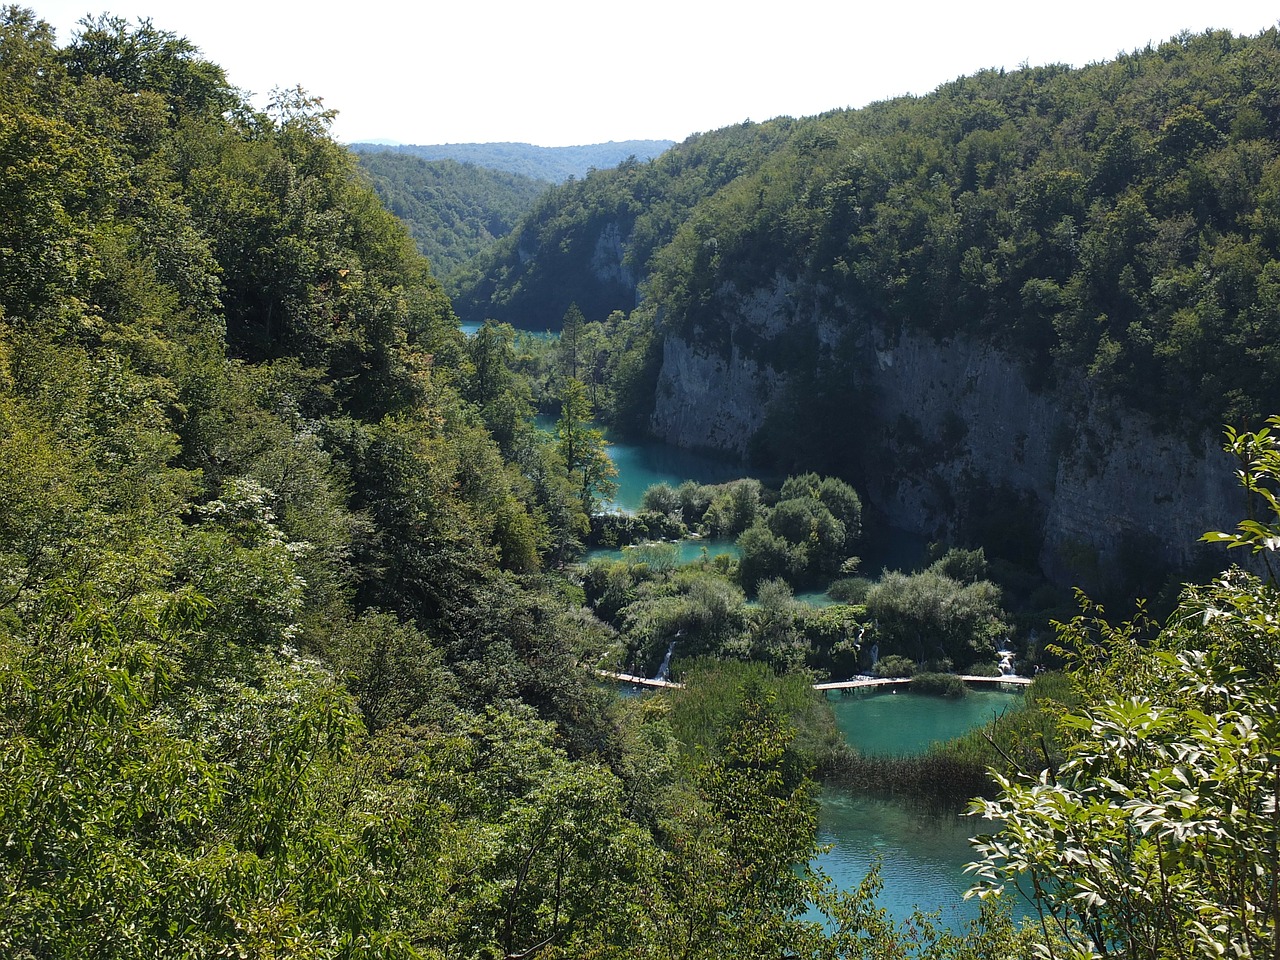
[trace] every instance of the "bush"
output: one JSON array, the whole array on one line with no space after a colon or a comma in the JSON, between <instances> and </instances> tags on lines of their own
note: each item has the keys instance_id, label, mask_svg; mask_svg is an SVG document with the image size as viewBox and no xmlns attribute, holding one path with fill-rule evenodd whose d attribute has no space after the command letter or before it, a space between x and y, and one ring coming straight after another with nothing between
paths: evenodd
<instances>
[{"instance_id":1,"label":"bush","mask_svg":"<svg viewBox=\"0 0 1280 960\"><path fill-rule=\"evenodd\" d=\"M952 698L964 698L968 692L966 684L958 677L952 674L932 672L923 672L915 675L912 680L911 689L916 692Z\"/></svg>"},{"instance_id":2,"label":"bush","mask_svg":"<svg viewBox=\"0 0 1280 960\"><path fill-rule=\"evenodd\" d=\"M974 664L967 668L966 672L970 675L984 677L997 677L1001 675L1000 669L996 664L984 662L980 662Z\"/></svg>"},{"instance_id":3,"label":"bush","mask_svg":"<svg viewBox=\"0 0 1280 960\"><path fill-rule=\"evenodd\" d=\"M666 483L658 483L647 488L642 497L642 509L647 512L660 513L666 515L674 514L680 511L681 505L680 497L676 489Z\"/></svg>"},{"instance_id":4,"label":"bush","mask_svg":"<svg viewBox=\"0 0 1280 960\"><path fill-rule=\"evenodd\" d=\"M858 605L863 604L873 583L870 579L863 577L849 577L836 580L829 586L826 592L832 599L845 604Z\"/></svg>"},{"instance_id":5,"label":"bush","mask_svg":"<svg viewBox=\"0 0 1280 960\"><path fill-rule=\"evenodd\" d=\"M899 678L912 677L915 673L915 664L908 658L896 655L890 655L880 659L876 664L874 670L875 676L882 678Z\"/></svg>"},{"instance_id":6,"label":"bush","mask_svg":"<svg viewBox=\"0 0 1280 960\"><path fill-rule=\"evenodd\" d=\"M645 510L634 515L619 513L596 514L591 517L591 528L588 543L593 546L621 547L642 542L681 539L687 535L687 528L678 518L659 512Z\"/></svg>"}]
</instances>

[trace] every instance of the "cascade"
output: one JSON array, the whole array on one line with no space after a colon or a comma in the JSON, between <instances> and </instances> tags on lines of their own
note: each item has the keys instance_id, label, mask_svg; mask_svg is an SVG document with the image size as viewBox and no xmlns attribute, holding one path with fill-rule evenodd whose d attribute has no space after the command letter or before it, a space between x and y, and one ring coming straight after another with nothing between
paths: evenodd
<instances>
[{"instance_id":1,"label":"cascade","mask_svg":"<svg viewBox=\"0 0 1280 960\"><path fill-rule=\"evenodd\" d=\"M1004 637L1001 641L998 651L998 665L1001 676L1011 676L1015 675L1014 663L1015 653L1008 645L1008 638Z\"/></svg>"},{"instance_id":2,"label":"cascade","mask_svg":"<svg viewBox=\"0 0 1280 960\"><path fill-rule=\"evenodd\" d=\"M670 644L654 678L656 680L665 681L669 679L669 666L676 642L674 639Z\"/></svg>"}]
</instances>

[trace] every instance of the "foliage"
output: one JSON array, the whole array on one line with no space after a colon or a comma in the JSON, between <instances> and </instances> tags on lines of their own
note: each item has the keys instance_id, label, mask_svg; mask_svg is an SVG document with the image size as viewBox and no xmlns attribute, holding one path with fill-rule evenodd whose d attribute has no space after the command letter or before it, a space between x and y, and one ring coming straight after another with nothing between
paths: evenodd
<instances>
[{"instance_id":1,"label":"foliage","mask_svg":"<svg viewBox=\"0 0 1280 960\"><path fill-rule=\"evenodd\" d=\"M780 674L761 663L698 658L687 661L678 674L685 688L672 698L670 717L673 731L683 748L686 761L712 753L716 745L732 730L735 716L747 701L764 699L770 713L784 720L794 733L794 748L801 756L790 761L804 765L817 763L838 746L840 738L832 716L819 695L813 691L809 681L802 673Z\"/></svg>"},{"instance_id":2,"label":"foliage","mask_svg":"<svg viewBox=\"0 0 1280 960\"><path fill-rule=\"evenodd\" d=\"M1000 590L985 579L965 585L932 568L911 575L890 571L866 594L867 614L877 622L877 639L885 654L896 653L912 656L921 661L937 657L949 658L961 669L976 661L995 659L996 639L1008 633L1000 603Z\"/></svg>"},{"instance_id":3,"label":"foliage","mask_svg":"<svg viewBox=\"0 0 1280 960\"><path fill-rule=\"evenodd\" d=\"M603 761L634 770L608 715L608 700L575 664L601 656L610 633L567 601L572 589L540 578L543 562L563 549L576 506L553 445L525 424L529 388L515 376L504 331L465 344L438 282L326 131L333 114L305 90L277 90L266 113L255 112L191 43L145 23L91 19L63 50L29 10L0 9L0 246L0 604L0 832L13 840L0 853L0 954L19 956L200 957L214 955L329 957L455 956L549 944L569 955L622 951L636 927L632 901L654 843Z\"/></svg>"},{"instance_id":4,"label":"foliage","mask_svg":"<svg viewBox=\"0 0 1280 960\"><path fill-rule=\"evenodd\" d=\"M1125 955L1268 955L1275 947L1280 928L1274 892L1278 838L1272 810L1277 779L1275 701L1271 687L1191 650L1151 655L1151 665L1171 687L1170 697L1107 700L1063 721L1077 733L1067 763L1037 780L1001 779L1002 797L974 809L1005 822L1000 836L978 844L985 859L977 875L992 888L1009 882L1034 895L1044 928L1070 940L1072 956L1114 950Z\"/></svg>"},{"instance_id":5,"label":"foliage","mask_svg":"<svg viewBox=\"0 0 1280 960\"><path fill-rule=\"evenodd\" d=\"M1036 384L1080 378L1137 409L1196 430L1225 422L1253 424L1280 403L1273 353L1280 256L1280 147L1271 110L1280 51L1280 35L1273 27L1251 38L1215 31L1188 33L1078 69L1057 65L978 71L931 92L798 120L785 118L700 134L645 165L591 174L548 194L463 287L460 313L554 324L573 300L591 317L633 308L637 289L647 298L640 309L664 335L679 335L703 349L767 360L800 384L766 422L758 447L775 466L846 473L860 439L848 411L863 408L848 371L872 360L865 347L871 330L917 329L942 339L964 336L996 345L1023 361ZM740 321L744 299L786 294L786 329L764 333ZM602 237L617 238L624 270L601 282L596 253ZM809 317L822 317L821 339Z\"/></svg>"},{"instance_id":6,"label":"foliage","mask_svg":"<svg viewBox=\"0 0 1280 960\"><path fill-rule=\"evenodd\" d=\"M591 519L590 545L611 546L624 546L682 539L688 532L683 523L667 514L648 511L642 511L635 514L612 513L594 514Z\"/></svg>"},{"instance_id":7,"label":"foliage","mask_svg":"<svg viewBox=\"0 0 1280 960\"><path fill-rule=\"evenodd\" d=\"M572 376L565 380L560 400L562 409L556 426L557 448L568 476L575 489L585 518L595 513L600 503L611 498L617 487L613 480L617 471L607 453L603 432L592 425L592 408L583 383Z\"/></svg>"},{"instance_id":8,"label":"foliage","mask_svg":"<svg viewBox=\"0 0 1280 960\"><path fill-rule=\"evenodd\" d=\"M794 585L811 585L827 581L850 561L849 550L861 532L861 501L852 487L837 478L805 474L790 477L784 482L777 503L766 509L759 506L757 497L749 510L736 511L738 517L754 516L754 521L737 540L742 554L738 574L744 587L753 592L761 581L778 577ZM745 488L740 496L750 498L750 490Z\"/></svg>"},{"instance_id":9,"label":"foliage","mask_svg":"<svg viewBox=\"0 0 1280 960\"><path fill-rule=\"evenodd\" d=\"M1272 430L1280 427L1280 416L1268 417L1266 426L1254 432L1240 432L1230 426L1226 428L1225 450L1239 462L1238 476L1246 493L1248 516L1239 523L1235 533L1209 532L1202 539L1208 542L1224 544L1229 549L1247 548L1265 563L1272 581L1277 576L1270 564L1270 555L1280 544L1280 523L1275 522L1280 515L1280 502L1277 498L1277 485L1280 481L1280 440Z\"/></svg>"},{"instance_id":10,"label":"foliage","mask_svg":"<svg viewBox=\"0 0 1280 960\"><path fill-rule=\"evenodd\" d=\"M554 329L571 303L576 303L587 317L604 317L615 311L628 311L635 305L637 282L650 272L649 258L673 233L698 202L761 162L769 147L783 139L792 121L779 119L766 124L746 124L696 136L646 162L627 161L607 170L603 164L583 178L559 185L542 196L515 230L457 276L456 310L463 319L477 322L490 317L535 329ZM596 261L601 247L608 251L608 260ZM519 251L537 251L531 258Z\"/></svg>"},{"instance_id":11,"label":"foliage","mask_svg":"<svg viewBox=\"0 0 1280 960\"><path fill-rule=\"evenodd\" d=\"M1001 797L974 806L974 811L1003 822L1001 831L979 843L978 894L1010 885L1031 898L1040 918L1044 950L1068 956L1267 956L1280 947L1280 910L1276 896L1280 842L1276 818L1276 784L1280 783L1275 646L1276 586L1237 570L1206 586L1189 588L1177 613L1157 632L1144 616L1113 628L1095 607L1060 628L1061 648L1070 657L1072 685L1085 697L1081 709L1062 715L1058 723L1068 742L1065 762L1035 772L1035 766L1000 777ZM1268 429L1255 434L1228 432L1228 448L1242 455L1241 481L1255 496L1272 482L1276 454ZM1270 530L1278 514L1273 500L1263 493L1268 520L1242 522L1238 534L1208 534L1216 541L1271 550Z\"/></svg>"},{"instance_id":12,"label":"foliage","mask_svg":"<svg viewBox=\"0 0 1280 960\"><path fill-rule=\"evenodd\" d=\"M923 671L913 674L911 687L914 692L944 696L950 698L962 698L967 695L968 689L964 681L952 674Z\"/></svg>"},{"instance_id":13,"label":"foliage","mask_svg":"<svg viewBox=\"0 0 1280 960\"><path fill-rule=\"evenodd\" d=\"M652 675L672 643L679 658L731 654L739 648L747 621L745 598L738 588L715 571L693 566L676 570L661 578L647 579L638 584L632 601L620 610L618 616L627 638L629 658L645 665L646 675ZM633 567L641 577L655 568L650 563L644 571Z\"/></svg>"},{"instance_id":14,"label":"foliage","mask_svg":"<svg viewBox=\"0 0 1280 960\"><path fill-rule=\"evenodd\" d=\"M29 10L0 10L0 487L0 908L0 953L22 957L165 957L744 956L856 952L860 931L895 937L864 897L825 901L841 932L830 938L803 917L820 884L804 868L814 849L813 767L838 751L838 737L803 668L779 677L763 665L723 661L691 669L695 652L740 659L754 648L782 668L849 664L869 617L858 607L802 611L783 583L764 584L754 611L722 562L677 568L665 546L578 573L565 569L608 482L590 405L637 424L658 341L644 309L582 323L572 362L496 323L466 341L438 280L328 131L334 113L301 88L278 90L260 113L185 38L107 17L87 21L64 49ZM678 513L719 530L763 530L793 551L801 573L851 568L844 550L858 525L856 496L837 482L800 478L778 505L753 483L677 490ZM621 184L704 168L669 209L636 218L630 249L654 249L696 198L754 168L791 120L698 139L676 158L611 174ZM679 697L620 706L588 668L615 660L653 667L672 643L689 686ZM554 437L529 422L534 408L560 397L562 427Z\"/></svg>"},{"instance_id":15,"label":"foliage","mask_svg":"<svg viewBox=\"0 0 1280 960\"><path fill-rule=\"evenodd\" d=\"M0 676L6 704L1 822L12 842L0 863L6 889L0 943L9 955L75 956L108 949L112 956L196 957L221 950L256 952L291 942L300 956L410 956L408 940L383 926L387 902L376 877L388 866L369 845L363 814L344 815L327 801L355 723L341 691L311 665L287 656L262 658L252 688L230 680L201 691L181 690L182 643L199 622L200 604L194 597L139 596L127 602L68 592L50 593L30 631L9 633L1 649Z\"/></svg>"},{"instance_id":16,"label":"foliage","mask_svg":"<svg viewBox=\"0 0 1280 960\"><path fill-rule=\"evenodd\" d=\"M874 668L875 676L879 678L910 678L917 672L915 662L908 658L897 654L889 654L879 658L876 662Z\"/></svg>"}]
</instances>

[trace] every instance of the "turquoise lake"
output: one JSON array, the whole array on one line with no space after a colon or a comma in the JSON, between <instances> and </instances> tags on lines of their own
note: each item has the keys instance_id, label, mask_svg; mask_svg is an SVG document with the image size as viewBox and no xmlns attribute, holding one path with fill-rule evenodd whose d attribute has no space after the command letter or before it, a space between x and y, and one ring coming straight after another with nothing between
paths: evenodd
<instances>
[{"instance_id":1,"label":"turquoise lake","mask_svg":"<svg viewBox=\"0 0 1280 960\"><path fill-rule=\"evenodd\" d=\"M963 865L975 859L968 838L989 831L992 825L968 816L939 814L887 799L853 796L828 788L820 797L819 842L830 847L813 861L843 889L851 889L862 881L876 857L880 857L883 888L878 903L899 923L908 918L917 907L927 911L939 910L941 923L956 931L978 915L977 901L965 901L962 894L973 884ZM904 692L861 694L833 702L837 723L850 745L870 754L911 754L924 752L933 741L951 739L1020 704L1022 694L973 689L960 700Z\"/></svg>"},{"instance_id":2,"label":"turquoise lake","mask_svg":"<svg viewBox=\"0 0 1280 960\"><path fill-rule=\"evenodd\" d=\"M616 508L629 512L639 511L645 489L660 482L676 486L687 480L708 484L722 483L753 475L753 470L736 460L683 449L656 442L611 442L607 450L618 471L618 487L612 502Z\"/></svg>"},{"instance_id":3,"label":"turquoise lake","mask_svg":"<svg viewBox=\"0 0 1280 960\"><path fill-rule=\"evenodd\" d=\"M862 693L832 701L837 725L847 741L863 753L873 755L917 754L926 751L932 743L949 740L975 727L986 724L997 714L1022 704L1022 694L977 688L971 685L967 696L957 699L900 691Z\"/></svg>"},{"instance_id":4,"label":"turquoise lake","mask_svg":"<svg viewBox=\"0 0 1280 960\"><path fill-rule=\"evenodd\" d=\"M818 842L827 848L813 862L843 890L856 887L879 857L883 887L877 902L899 923L908 919L916 908L938 912L941 924L958 931L979 913L976 901L964 901L963 894L972 883L963 866L974 858L968 838L990 830L990 825L969 817L928 812L888 799L852 796L836 790L824 790L820 799ZM837 724L848 742L863 752L878 754L907 754L925 751L932 742L953 738L1018 704L1021 694L971 689L968 696L958 700L899 692L863 694L833 702ZM685 480L716 484L758 474L734 459L680 449L656 442L611 442L608 451L618 470L614 508L632 512L639 509L645 489L658 482L677 486ZM858 544L862 575L874 577L886 569L913 570L922 567L928 543L924 537L893 528L882 528L878 537ZM736 544L688 539L678 544L680 563L723 552L737 555ZM816 606L832 602L822 592L800 594L796 598ZM537 417L539 428L554 430L555 417ZM589 556L621 555L621 551L595 550ZM648 695L638 691L621 691L622 695Z\"/></svg>"}]
</instances>

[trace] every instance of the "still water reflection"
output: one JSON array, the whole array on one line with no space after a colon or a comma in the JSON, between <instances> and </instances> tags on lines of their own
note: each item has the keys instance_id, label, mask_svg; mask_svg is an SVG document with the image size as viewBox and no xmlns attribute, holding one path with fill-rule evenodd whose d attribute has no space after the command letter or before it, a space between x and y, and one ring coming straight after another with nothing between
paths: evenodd
<instances>
[{"instance_id":1,"label":"still water reflection","mask_svg":"<svg viewBox=\"0 0 1280 960\"><path fill-rule=\"evenodd\" d=\"M878 855L884 887L878 901L896 921L906 920L916 908L939 912L942 924L957 930L979 914L977 901L964 901L963 892L973 883L963 866L974 858L967 838L991 830L991 825L967 816L926 811L892 800L852 796L828 788L821 797L819 841L831 847L813 861L843 889L857 887ZM846 698L833 704L838 726L851 745L869 754L909 754L923 752L934 741L950 739L1019 704L1022 694L972 689L966 697L958 700L910 693L879 693Z\"/></svg>"}]
</instances>

